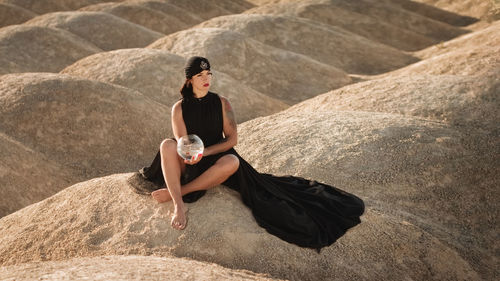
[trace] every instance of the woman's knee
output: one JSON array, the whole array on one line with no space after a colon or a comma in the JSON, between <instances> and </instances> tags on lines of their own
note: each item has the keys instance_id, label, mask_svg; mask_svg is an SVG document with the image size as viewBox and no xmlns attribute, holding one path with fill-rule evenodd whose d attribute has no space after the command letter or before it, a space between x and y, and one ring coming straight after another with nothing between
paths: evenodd
<instances>
[{"instance_id":1,"label":"woman's knee","mask_svg":"<svg viewBox=\"0 0 500 281\"><path fill-rule=\"evenodd\" d=\"M236 156L232 154L228 154L228 155L223 156L224 160L223 163L225 170L232 174L233 173L238 169L239 165L239 160Z\"/></svg>"},{"instance_id":2,"label":"woman's knee","mask_svg":"<svg viewBox=\"0 0 500 281\"><path fill-rule=\"evenodd\" d=\"M160 151L162 154L176 152L177 144L175 140L171 139L164 139L160 145Z\"/></svg>"}]
</instances>

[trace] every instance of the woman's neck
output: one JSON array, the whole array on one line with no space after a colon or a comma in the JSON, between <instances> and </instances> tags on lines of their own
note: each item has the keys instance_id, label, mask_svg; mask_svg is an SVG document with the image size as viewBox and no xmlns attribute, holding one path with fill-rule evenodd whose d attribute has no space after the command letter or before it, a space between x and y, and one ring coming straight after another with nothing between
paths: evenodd
<instances>
[{"instance_id":1,"label":"woman's neck","mask_svg":"<svg viewBox=\"0 0 500 281\"><path fill-rule=\"evenodd\" d=\"M209 90L203 91L201 91L197 89L193 88L193 92L196 98L201 98L207 95L208 91Z\"/></svg>"}]
</instances>

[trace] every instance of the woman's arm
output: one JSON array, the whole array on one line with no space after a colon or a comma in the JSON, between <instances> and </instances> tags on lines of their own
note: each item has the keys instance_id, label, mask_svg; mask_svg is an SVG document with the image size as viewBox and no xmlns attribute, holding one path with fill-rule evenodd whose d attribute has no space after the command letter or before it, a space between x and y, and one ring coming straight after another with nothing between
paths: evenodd
<instances>
[{"instance_id":1,"label":"woman's arm","mask_svg":"<svg viewBox=\"0 0 500 281\"><path fill-rule=\"evenodd\" d=\"M173 105L171 115L172 129L175 139L178 140L183 136L187 135L187 131L183 118L182 113L182 109L181 102L183 101L178 101Z\"/></svg>"},{"instance_id":2,"label":"woman's arm","mask_svg":"<svg viewBox=\"0 0 500 281\"><path fill-rule=\"evenodd\" d=\"M205 148L204 156L212 155L229 150L237 144L237 127L235 119L234 112L228 100L221 96L220 99L221 99L223 115L223 130L225 138L219 143Z\"/></svg>"}]
</instances>

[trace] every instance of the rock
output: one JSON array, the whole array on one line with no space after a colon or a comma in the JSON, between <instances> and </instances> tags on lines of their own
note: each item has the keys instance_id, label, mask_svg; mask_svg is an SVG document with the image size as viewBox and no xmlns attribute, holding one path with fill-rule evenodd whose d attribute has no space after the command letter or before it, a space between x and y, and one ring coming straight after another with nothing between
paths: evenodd
<instances>
[{"instance_id":1,"label":"rock","mask_svg":"<svg viewBox=\"0 0 500 281\"><path fill-rule=\"evenodd\" d=\"M343 0L310 0L301 2L287 1L266 5L248 11L245 13L260 13L283 14L303 17L340 27L370 39L402 50L413 51L421 49L444 40L447 40L465 33L466 31L406 10L387 1L361 1L351 2ZM337 15L332 18L332 14Z\"/></svg>"},{"instance_id":2,"label":"rock","mask_svg":"<svg viewBox=\"0 0 500 281\"><path fill-rule=\"evenodd\" d=\"M117 84L140 91L149 98L170 108L180 97L179 90L185 79L184 72L185 58L173 54L163 50L147 49L129 49L109 52L104 52L87 57L64 69L62 73L89 79ZM211 90L229 99L235 110L238 122L243 122L258 117L278 112L288 107L285 103L262 94L235 80L226 74L216 70Z\"/></svg>"},{"instance_id":3,"label":"rock","mask_svg":"<svg viewBox=\"0 0 500 281\"><path fill-rule=\"evenodd\" d=\"M465 0L461 1L445 0L416 0L417 2L421 2L426 4L435 6L439 8L447 10L452 12L477 18L481 18L487 20L496 20L500 19L500 10L497 2L486 0Z\"/></svg>"},{"instance_id":4,"label":"rock","mask_svg":"<svg viewBox=\"0 0 500 281\"><path fill-rule=\"evenodd\" d=\"M0 132L0 156L1 160L0 165L0 204L0 218L24 207L42 200L54 194L75 182L83 180L84 179L73 174L67 169L49 160L41 154L16 141Z\"/></svg>"},{"instance_id":5,"label":"rock","mask_svg":"<svg viewBox=\"0 0 500 281\"><path fill-rule=\"evenodd\" d=\"M255 6L254 5L245 0L194 0L190 1L178 0L166 0L167 3L175 5L206 20L214 17L242 12Z\"/></svg>"},{"instance_id":6,"label":"rock","mask_svg":"<svg viewBox=\"0 0 500 281\"><path fill-rule=\"evenodd\" d=\"M185 10L173 5L167 3L156 1L128 1L126 2L113 3L111 2L87 6L79 10L82 11L92 11L109 13L134 23L163 34L169 34L189 27L203 20L193 15Z\"/></svg>"},{"instance_id":7,"label":"rock","mask_svg":"<svg viewBox=\"0 0 500 281\"><path fill-rule=\"evenodd\" d=\"M213 70L221 71L242 82L265 95L278 99L288 104L293 104L331 89L338 88L351 82L350 78L342 71L332 66L321 63L305 56L272 47L246 37L241 33L219 28L195 28L168 35L150 45L149 48L162 49L187 58L193 55L200 55L209 59Z\"/></svg>"},{"instance_id":8,"label":"rock","mask_svg":"<svg viewBox=\"0 0 500 281\"><path fill-rule=\"evenodd\" d=\"M422 1L402 0L384 0L384 2L393 5L395 5L401 8L409 11L413 13L416 13L429 18L456 26L466 26L474 23L478 21L478 19L473 17L461 15L423 3L418 3Z\"/></svg>"},{"instance_id":9,"label":"rock","mask_svg":"<svg viewBox=\"0 0 500 281\"><path fill-rule=\"evenodd\" d=\"M440 41L448 40L468 32L469 31L438 21L434 20L416 13L401 8L386 1L379 1L361 0L356 2L352 2L347 0L325 0L335 5L356 12L369 15L375 18L388 23ZM324 0L316 0L319 1L326 1Z\"/></svg>"},{"instance_id":10,"label":"rock","mask_svg":"<svg viewBox=\"0 0 500 281\"><path fill-rule=\"evenodd\" d=\"M103 50L81 38L69 32L55 28L18 25L14 25L0 29L0 74L26 72L57 72L79 59Z\"/></svg>"},{"instance_id":11,"label":"rock","mask_svg":"<svg viewBox=\"0 0 500 281\"><path fill-rule=\"evenodd\" d=\"M464 35L455 39L427 48L416 53L417 56L422 58L422 61L393 72L387 75L402 75L425 74L441 75L445 74L471 76L478 76L496 74L500 69L500 59L498 55L498 47L500 44L500 21L485 28L470 34Z\"/></svg>"},{"instance_id":12,"label":"rock","mask_svg":"<svg viewBox=\"0 0 500 281\"><path fill-rule=\"evenodd\" d=\"M243 34L247 37L257 40L265 44L304 55L326 64L339 68L349 73L373 74L386 72L416 62L416 58L393 48L371 41L338 27L329 25L306 19L294 17L286 17L274 15L248 14L235 15L218 17L204 22L196 27L208 27L229 29Z\"/></svg>"},{"instance_id":13,"label":"rock","mask_svg":"<svg viewBox=\"0 0 500 281\"><path fill-rule=\"evenodd\" d=\"M282 113L255 119L241 125L238 151L261 171L279 174L293 174L322 181L356 194L366 201L368 208L360 225L352 229L335 243L318 254L314 250L297 247L269 234L257 225L250 212L243 204L237 193L225 187L215 187L197 202L188 205L189 226L183 231L176 231L168 225L173 209L172 203L158 204L150 197L134 194L128 180L133 174L121 174L98 178L72 186L41 202L27 207L0 220L0 262L3 266L35 261L106 255L152 255L186 257L200 261L213 262L228 268L249 270L291 280L323 280L333 276L343 280L389 280L404 275L416 280L427 278L434 280L480 280L494 275L494 251L486 247L495 241L491 224L482 218L497 203L492 197L484 201L483 195L495 188L491 186L477 194L466 193L469 182L458 183L470 174L457 178L456 167L469 160L472 153L460 143L460 133L444 124L397 115L362 112L319 111L300 114L287 110ZM440 205L440 213L435 212L435 205ZM466 229L478 229L474 234ZM475 242L480 236L484 243ZM466 155L464 160L456 155ZM457 204L467 208L455 208Z\"/></svg>"},{"instance_id":14,"label":"rock","mask_svg":"<svg viewBox=\"0 0 500 281\"><path fill-rule=\"evenodd\" d=\"M137 279L178 281L179 280L198 280L202 281L209 280L215 281L224 280L278 280L269 278L262 274L256 274L248 271L228 269L215 264L200 262L188 259L164 257L124 256L101 256L103 257L85 258L75 258L65 261L54 261L23 264L16 266L0 267L0 278L3 280L17 279L22 275L24 280L37 280L41 277L52 280L83 279L102 280L106 281L111 280L124 280ZM124 268L131 269L125 271Z\"/></svg>"},{"instance_id":15,"label":"rock","mask_svg":"<svg viewBox=\"0 0 500 281\"><path fill-rule=\"evenodd\" d=\"M67 170L72 171L81 178L91 178L121 171L132 171L149 164L163 139L171 136L170 119L170 109L152 101L137 91L101 82L86 80L65 75L44 73L30 73L28 74L12 74L0 76L0 114L2 118L0 131L17 141L37 152Z\"/></svg>"},{"instance_id":16,"label":"rock","mask_svg":"<svg viewBox=\"0 0 500 281\"><path fill-rule=\"evenodd\" d=\"M18 6L12 4L4 3L0 3L0 27L2 27L10 25L19 24L28 20L36 16L36 14L30 11Z\"/></svg>"},{"instance_id":17,"label":"rock","mask_svg":"<svg viewBox=\"0 0 500 281\"><path fill-rule=\"evenodd\" d=\"M307 101L277 114L252 120L241 125L237 151L261 172L283 175L297 175L325 182L360 196L364 200L368 209L387 217L398 218L401 223L420 228L444 245L450 245L445 254L430 256L446 259L447 254L456 250L469 266L443 266L452 275L438 278L447 280L460 279L461 273L451 273L452 268L473 268L474 273L487 280L498 274L495 264L495 251L489 246L497 242L495 232L498 191L498 174L500 170L498 163L499 145L494 133L485 133L481 130L468 127L463 132L445 123L394 114L354 111L337 111L331 107L318 108L313 102ZM393 260L395 264L401 264L395 256L399 246L374 238L372 242L380 249L393 248L393 254L379 256L379 260ZM369 213L362 218L362 223L341 239L355 239L357 231L363 232L365 222L372 220ZM423 279L413 270L409 270L413 280ZM343 256L330 260L341 260L349 265L354 265ZM346 249L345 253L352 257L357 250ZM384 272L396 273L384 265L380 265ZM398 279L387 276L377 276L379 280ZM336 243L330 248L343 247L344 242ZM362 233L364 239L375 234ZM432 260L431 264L437 265L440 261ZM369 280L374 274L365 273ZM404 230L401 235L412 235ZM371 251L364 249L358 251L366 253ZM362 279L344 277L339 279ZM414 254L422 249L413 249Z\"/></svg>"},{"instance_id":18,"label":"rock","mask_svg":"<svg viewBox=\"0 0 500 281\"><path fill-rule=\"evenodd\" d=\"M6 3L16 5L23 8L31 11L38 14L42 14L59 11L75 10L85 6L102 2L110 2L107 0L0 0L0 3Z\"/></svg>"},{"instance_id":19,"label":"rock","mask_svg":"<svg viewBox=\"0 0 500 281\"><path fill-rule=\"evenodd\" d=\"M35 26L60 28L71 32L91 42L103 50L111 50L125 48L143 47L162 37L164 35L110 14L101 12L72 12L55 12L39 16L25 23L26 25Z\"/></svg>"},{"instance_id":20,"label":"rock","mask_svg":"<svg viewBox=\"0 0 500 281\"><path fill-rule=\"evenodd\" d=\"M433 119L450 123L457 126L480 127L491 130L498 128L499 108L499 101L497 95L500 85L498 72L487 76L430 75L418 74L395 76L390 76L347 86L341 89L332 91L309 100L305 103L296 105L295 110L305 112L313 110L345 110L387 112Z\"/></svg>"}]
</instances>

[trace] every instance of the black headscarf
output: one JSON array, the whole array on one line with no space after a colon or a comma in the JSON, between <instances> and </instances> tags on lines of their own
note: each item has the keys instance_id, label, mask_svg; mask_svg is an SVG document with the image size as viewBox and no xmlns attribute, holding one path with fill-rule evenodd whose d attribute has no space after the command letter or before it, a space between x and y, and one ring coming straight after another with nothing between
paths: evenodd
<instances>
[{"instance_id":1,"label":"black headscarf","mask_svg":"<svg viewBox=\"0 0 500 281\"><path fill-rule=\"evenodd\" d=\"M205 70L210 70L210 64L208 60L206 58L198 56L194 56L190 58L189 59L185 66L185 74L187 79L191 78L195 75Z\"/></svg>"}]
</instances>

